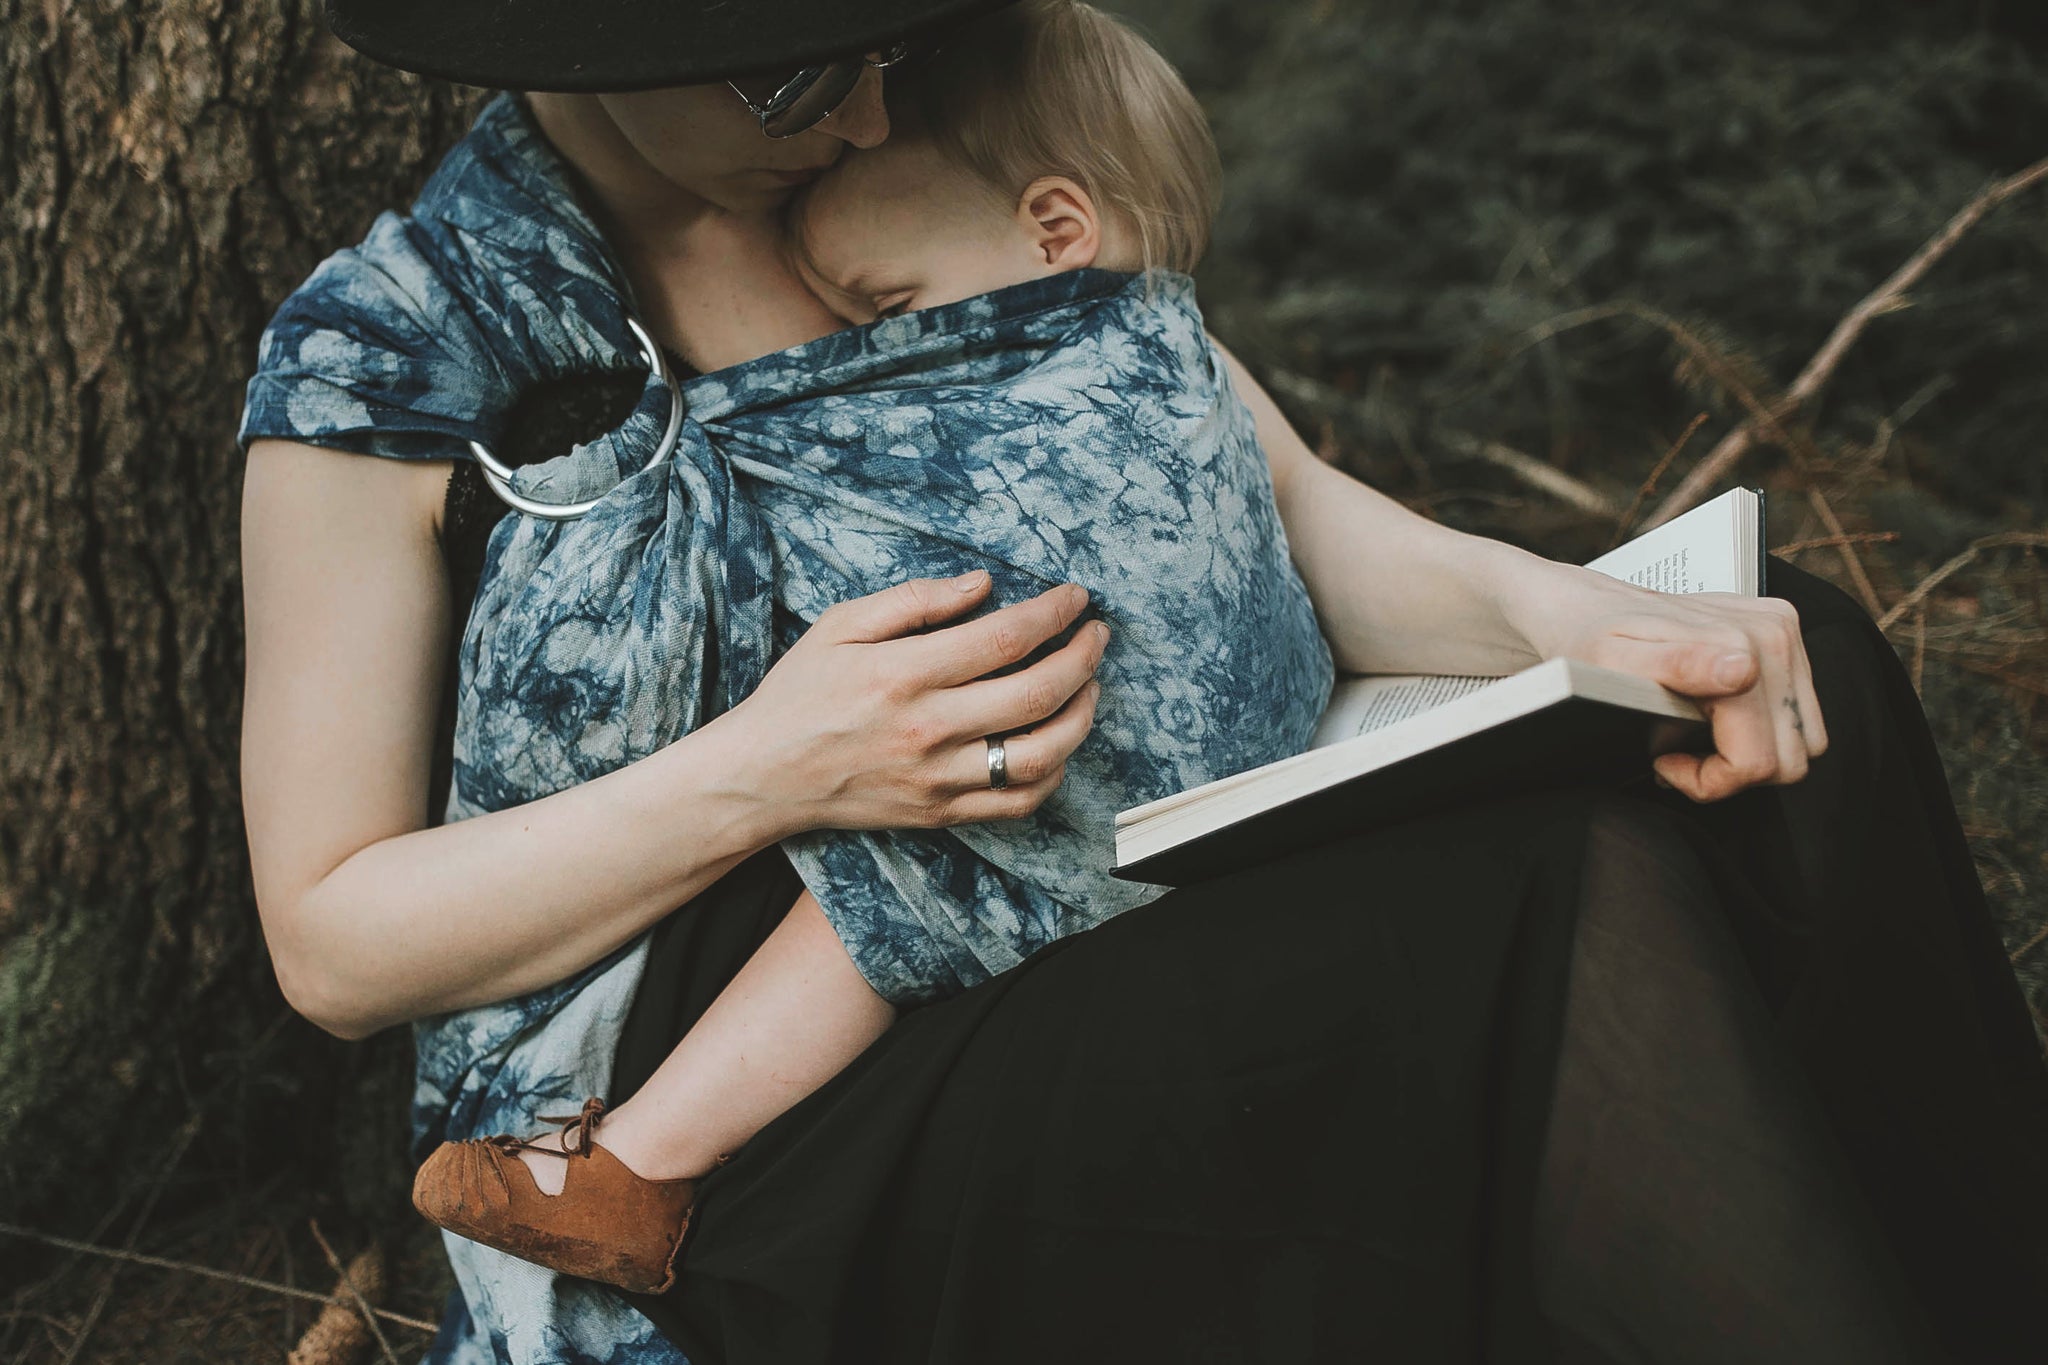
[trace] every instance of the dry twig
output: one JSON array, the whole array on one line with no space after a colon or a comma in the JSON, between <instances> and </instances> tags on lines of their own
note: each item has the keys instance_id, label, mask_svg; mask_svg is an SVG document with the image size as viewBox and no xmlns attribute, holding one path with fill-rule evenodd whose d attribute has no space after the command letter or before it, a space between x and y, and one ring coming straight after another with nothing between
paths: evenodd
<instances>
[{"instance_id":1,"label":"dry twig","mask_svg":"<svg viewBox=\"0 0 2048 1365\"><path fill-rule=\"evenodd\" d=\"M1608 518L1619 514L1610 496L1539 458L1503 444L1454 429L1439 429L1435 435L1453 453L1486 461L1513 474L1524 483L1589 514ZM1359 407L1356 399L1324 381L1276 368L1264 376L1268 387L1291 400L1311 407L1325 415L1350 412ZM1334 431L1326 424L1318 454L1332 463L1335 452ZM1621 306L1586 311L1591 315L1577 319L1581 323L1625 311Z\"/></svg>"},{"instance_id":2,"label":"dry twig","mask_svg":"<svg viewBox=\"0 0 2048 1365\"><path fill-rule=\"evenodd\" d=\"M1653 468L1616 524L1609 549L1618 547L1624 539L1640 508L1668 467L1708 419L1708 414L1703 412L1696 415Z\"/></svg>"},{"instance_id":3,"label":"dry twig","mask_svg":"<svg viewBox=\"0 0 2048 1365\"><path fill-rule=\"evenodd\" d=\"M1447 448L1458 454L1483 460L1509 472L1526 484L1591 515L1609 517L1618 516L1619 510L1608 495L1560 470L1548 462L1504 444L1453 430L1439 430L1438 437Z\"/></svg>"},{"instance_id":4,"label":"dry twig","mask_svg":"<svg viewBox=\"0 0 2048 1365\"><path fill-rule=\"evenodd\" d=\"M1799 461L1821 455L1809 437L1787 425L1790 414L1780 415L1777 410L1784 397L1759 392L1764 376L1746 376L1740 363L1696 330L1657 309L1639 303L1629 305L1627 312L1665 331L1700 371L1750 415L1747 420ZM1677 512L1667 512L1681 497L1676 489L1647 520L1645 529L1659 525ZM1677 509L1686 510L1697 497L1696 493ZM1680 486L1681 490L1697 476L1689 475Z\"/></svg>"},{"instance_id":5,"label":"dry twig","mask_svg":"<svg viewBox=\"0 0 2048 1365\"><path fill-rule=\"evenodd\" d=\"M1967 565L1985 550L2008 545L2021 545L2048 549L2048 533L2020 532L2001 532L1980 537L1925 578L1882 615L1877 622L1880 629L1887 631L1908 611L1920 604L1934 588Z\"/></svg>"},{"instance_id":6,"label":"dry twig","mask_svg":"<svg viewBox=\"0 0 2048 1365\"><path fill-rule=\"evenodd\" d=\"M1822 454L1807 434L1788 425L1777 409L1783 399L1766 399L1732 359L1694 329L1647 305L1631 304L1627 311L1665 331L1699 368L1751 415L1749 420L1786 451L1797 466L1819 462ZM1873 617L1883 609L1862 562L1827 499L1816 484L1808 483L1805 490L1811 503L1836 542L1853 586ZM1645 530L1663 524L1679 495L1673 493L1645 523ZM1678 511L1686 510L1690 501L1677 504Z\"/></svg>"},{"instance_id":7,"label":"dry twig","mask_svg":"<svg viewBox=\"0 0 2048 1365\"><path fill-rule=\"evenodd\" d=\"M1853 585L1862 599L1866 610L1874 617L1884 610L1877 594L1851 541L1825 495L1817 485L1809 484L1806 490L1809 501L1835 541Z\"/></svg>"},{"instance_id":8,"label":"dry twig","mask_svg":"<svg viewBox=\"0 0 2048 1365\"><path fill-rule=\"evenodd\" d=\"M369 1282L371 1293L381 1293L383 1278L382 1258L374 1247L359 1255L354 1262L345 1267L318 1227L317 1220L308 1219L311 1234L340 1280L340 1286L352 1297L359 1316L351 1315L333 1305L323 1311L292 1353L287 1365L332 1365L353 1359L364 1340L357 1327L366 1327L388 1365L399 1364L377 1321L358 1279Z\"/></svg>"},{"instance_id":9,"label":"dry twig","mask_svg":"<svg viewBox=\"0 0 2048 1365\"><path fill-rule=\"evenodd\" d=\"M2042 928L2023 944L2009 954L2009 962L2017 963L2020 958L2044 941L2048 939L2048 924L2044 924Z\"/></svg>"},{"instance_id":10,"label":"dry twig","mask_svg":"<svg viewBox=\"0 0 2048 1365\"><path fill-rule=\"evenodd\" d=\"M60 1249L131 1263L179 1271L320 1304L349 1306L349 1300L339 1295L326 1295L234 1273L199 1264L95 1245L0 1221L0 1235L12 1235ZM387 1310L372 1308L375 1317L431 1334L439 1330L435 1324Z\"/></svg>"},{"instance_id":11,"label":"dry twig","mask_svg":"<svg viewBox=\"0 0 2048 1365\"><path fill-rule=\"evenodd\" d=\"M1832 333L1761 422L1755 415L1729 432L1665 499L1648 520L1653 527L1688 509L1748 451L1760 435L1778 441L1780 425L1811 400L1831 378L1846 354L1874 318L1910 306L1906 294L1983 218L1999 204L2048 178L2048 157L1985 188L1891 276L1845 314Z\"/></svg>"},{"instance_id":12,"label":"dry twig","mask_svg":"<svg viewBox=\"0 0 2048 1365\"><path fill-rule=\"evenodd\" d=\"M1513 348L1504 359L1510 360L1528 350L1569 330L1614 317L1631 315L1633 307L1626 303L1608 303L1579 309L1555 316L1525 331L1520 338L1520 344Z\"/></svg>"},{"instance_id":13,"label":"dry twig","mask_svg":"<svg viewBox=\"0 0 2048 1365\"><path fill-rule=\"evenodd\" d=\"M190 1149L203 1125L203 1113L195 1112L189 1117L171 1154L161 1168L142 1207L137 1214L124 1241L123 1250L132 1252L145 1226L152 1215L171 1176ZM73 1365L100 1319L111 1296L118 1273L118 1264L110 1267L61 1361L61 1365Z\"/></svg>"},{"instance_id":14,"label":"dry twig","mask_svg":"<svg viewBox=\"0 0 2048 1365\"><path fill-rule=\"evenodd\" d=\"M2048 677L2017 671L2000 663L1990 663L1951 653L1950 657L1957 666L1992 679L2009 687L2048 699Z\"/></svg>"},{"instance_id":15,"label":"dry twig","mask_svg":"<svg viewBox=\"0 0 2048 1365\"><path fill-rule=\"evenodd\" d=\"M1637 301L1625 300L1616 303L1583 309L1557 316L1524 333L1524 348L1567 330L1615 317L1630 317L1661 330L1729 397L1750 414L1749 420L1762 426L1767 434L1798 456L1814 452L1810 441L1797 440L1774 414L1777 398L1767 402L1723 351L1683 323L1660 310ZM1649 529L1669 518L1662 510L1672 502L1668 498L1643 529Z\"/></svg>"},{"instance_id":16,"label":"dry twig","mask_svg":"<svg viewBox=\"0 0 2048 1365\"><path fill-rule=\"evenodd\" d=\"M1874 543L1890 543L1898 540L1900 533L1896 531L1850 533L1810 538L1788 542L1772 549L1771 553L1780 556L1789 556L1815 549L1836 547L1845 544Z\"/></svg>"},{"instance_id":17,"label":"dry twig","mask_svg":"<svg viewBox=\"0 0 2048 1365\"><path fill-rule=\"evenodd\" d=\"M1915 615L1915 634L1912 667L1912 682L1916 694L1923 694L1924 667L1926 651L1926 606L1923 600Z\"/></svg>"}]
</instances>

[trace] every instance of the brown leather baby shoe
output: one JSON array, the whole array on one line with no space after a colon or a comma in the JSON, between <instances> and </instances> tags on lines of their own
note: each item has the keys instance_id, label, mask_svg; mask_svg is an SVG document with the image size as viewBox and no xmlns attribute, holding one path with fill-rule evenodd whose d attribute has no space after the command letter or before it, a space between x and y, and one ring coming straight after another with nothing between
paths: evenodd
<instances>
[{"instance_id":1,"label":"brown leather baby shoe","mask_svg":"<svg viewBox=\"0 0 2048 1365\"><path fill-rule=\"evenodd\" d=\"M506 1135L444 1143L432 1153L416 1175L413 1206L432 1223L458 1235L558 1271L642 1293L662 1293L674 1283L673 1263L689 1224L697 1182L694 1178L647 1181L591 1139L605 1104L593 1096L574 1119L544 1119L562 1123L563 1152ZM565 1184L559 1195L545 1195L516 1153L525 1148L566 1160Z\"/></svg>"}]
</instances>

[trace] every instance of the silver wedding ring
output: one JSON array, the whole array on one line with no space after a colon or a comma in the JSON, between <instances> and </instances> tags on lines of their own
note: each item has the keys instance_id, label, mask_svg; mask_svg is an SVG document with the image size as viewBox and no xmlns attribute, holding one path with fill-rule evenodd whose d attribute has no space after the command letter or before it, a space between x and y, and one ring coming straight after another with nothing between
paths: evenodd
<instances>
[{"instance_id":1,"label":"silver wedding ring","mask_svg":"<svg viewBox=\"0 0 2048 1365\"><path fill-rule=\"evenodd\" d=\"M986 741L988 748L989 785L992 790L1003 790L1009 783L1004 742L1001 738L989 737Z\"/></svg>"}]
</instances>

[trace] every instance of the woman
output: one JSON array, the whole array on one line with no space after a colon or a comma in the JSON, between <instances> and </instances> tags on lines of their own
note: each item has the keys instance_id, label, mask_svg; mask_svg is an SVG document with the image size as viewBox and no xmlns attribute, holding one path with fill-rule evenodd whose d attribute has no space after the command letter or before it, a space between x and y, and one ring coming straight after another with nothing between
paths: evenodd
<instances>
[{"instance_id":1,"label":"woman","mask_svg":"<svg viewBox=\"0 0 2048 1365\"><path fill-rule=\"evenodd\" d=\"M1649 675L1710 708L1717 753L1659 760L1663 797L1563 792L1409 822L1165 898L904 1023L709 1182L677 1292L640 1305L662 1330L567 1282L496 1283L453 1304L435 1359L678 1359L804 1359L1241 1358L1851 1360L2016 1359L2026 1340L2015 1308L2042 1273L2040 1178L2019 1154L2048 1131L2039 1056L1990 931L1923 723L1884 640L1840 593L1775 562L1770 600L1665 599L1428 523L1314 460L1243 370L1291 544L1342 667L1486 674L1565 654ZM984 677L1063 631L1079 605L1058 592L958 625L979 597L925 581L852 602L819 620L746 700L663 750L540 800L430 829L450 628L473 588L483 491L454 429L375 432L361 441L254 440L244 509L250 652L245 777L258 898L281 984L302 1013L345 1037L491 1004L556 1033L631 944L636 981L611 1085L628 1092L751 951L795 892L775 841L808 828L932 826L1011 817L1043 801L1088 725L1086 636L1007 678ZM599 222L655 342L702 371L810 340L835 326L776 253L772 209L843 151L887 136L878 70L858 59L978 4L797 5L746 6L628 4L506 21L495 6L336 6L341 35L402 66L528 90L516 142ZM529 432L539 457L615 424L634 400L563 375L531 387L493 429ZM283 401L248 436L319 435ZM1012 785L991 791L983 735L1005 735ZM442 1124L454 1097L436 1089L423 1103ZM1825 943L1854 914L1864 939Z\"/></svg>"}]
</instances>

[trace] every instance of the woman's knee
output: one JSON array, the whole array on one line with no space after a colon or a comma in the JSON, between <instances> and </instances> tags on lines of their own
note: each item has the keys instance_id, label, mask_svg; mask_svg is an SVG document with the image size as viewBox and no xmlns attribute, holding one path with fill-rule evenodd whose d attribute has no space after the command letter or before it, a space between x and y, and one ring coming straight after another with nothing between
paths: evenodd
<instances>
[{"instance_id":1,"label":"woman's knee","mask_svg":"<svg viewBox=\"0 0 2048 1365\"><path fill-rule=\"evenodd\" d=\"M1579 901L1581 923L1604 935L1674 946L1684 944L1689 954L1717 951L1728 935L1726 925L1718 923L1718 896L1712 874L1674 812L1654 801L1614 791L1593 796L1585 805Z\"/></svg>"}]
</instances>

